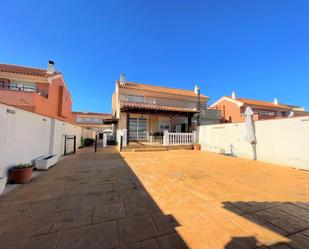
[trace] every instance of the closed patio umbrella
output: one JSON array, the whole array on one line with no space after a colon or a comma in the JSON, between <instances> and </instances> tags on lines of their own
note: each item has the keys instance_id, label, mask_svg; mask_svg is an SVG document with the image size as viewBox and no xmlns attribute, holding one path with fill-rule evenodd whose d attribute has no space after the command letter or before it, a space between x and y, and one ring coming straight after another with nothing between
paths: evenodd
<instances>
[{"instance_id":1,"label":"closed patio umbrella","mask_svg":"<svg viewBox=\"0 0 309 249\"><path fill-rule=\"evenodd\" d=\"M257 160L256 155L256 143L255 130L254 126L253 117L252 117L254 113L250 107L247 107L245 111L246 119L245 117L246 131L246 135L245 139L252 145L253 151L253 160Z\"/></svg>"}]
</instances>

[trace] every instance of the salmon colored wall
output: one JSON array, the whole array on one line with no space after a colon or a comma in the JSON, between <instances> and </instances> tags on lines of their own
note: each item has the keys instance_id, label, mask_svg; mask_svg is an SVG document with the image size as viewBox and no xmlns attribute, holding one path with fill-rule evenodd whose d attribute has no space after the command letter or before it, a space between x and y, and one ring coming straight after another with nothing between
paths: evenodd
<instances>
[{"instance_id":1,"label":"salmon colored wall","mask_svg":"<svg viewBox=\"0 0 309 249\"><path fill-rule=\"evenodd\" d=\"M38 95L35 96L35 100L36 112L40 114L44 115L64 121L76 124L76 117L72 113L72 102L68 92L61 77L52 80L51 84L49 84L48 89L48 99Z\"/></svg>"},{"instance_id":2,"label":"salmon colored wall","mask_svg":"<svg viewBox=\"0 0 309 249\"><path fill-rule=\"evenodd\" d=\"M246 106L245 104L243 107L238 107L237 104L226 100L223 100L214 107L222 111L222 122L244 122L245 120L245 116L240 113L244 113ZM267 115L263 115L256 113L253 116L253 120L257 121L258 120L267 120L277 118L281 116L279 115L271 116ZM257 109L260 111L280 111L273 108L262 107ZM256 108L252 107L250 107L254 110L256 110Z\"/></svg>"},{"instance_id":3,"label":"salmon colored wall","mask_svg":"<svg viewBox=\"0 0 309 249\"><path fill-rule=\"evenodd\" d=\"M5 90L1 89L0 92L0 101L9 105L21 106L30 107L34 107L35 105L34 101L33 100L33 96L37 94L35 93L29 92L15 91L9 90Z\"/></svg>"},{"instance_id":4,"label":"salmon colored wall","mask_svg":"<svg viewBox=\"0 0 309 249\"><path fill-rule=\"evenodd\" d=\"M47 93L48 93L49 89L49 84L38 82L36 84L37 87Z\"/></svg>"},{"instance_id":5,"label":"salmon colored wall","mask_svg":"<svg viewBox=\"0 0 309 249\"><path fill-rule=\"evenodd\" d=\"M238 107L236 103L232 103L232 102L226 100L222 100L219 104L215 106L218 109L222 111L222 121L225 122L230 122L228 121L235 122L243 122L245 119L245 117L240 115L241 111L240 107Z\"/></svg>"}]
</instances>

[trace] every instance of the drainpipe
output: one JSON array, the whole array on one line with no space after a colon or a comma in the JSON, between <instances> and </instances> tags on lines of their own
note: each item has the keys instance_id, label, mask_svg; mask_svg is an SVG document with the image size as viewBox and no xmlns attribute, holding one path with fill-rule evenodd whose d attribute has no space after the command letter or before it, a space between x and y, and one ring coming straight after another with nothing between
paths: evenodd
<instances>
[{"instance_id":1,"label":"drainpipe","mask_svg":"<svg viewBox=\"0 0 309 249\"><path fill-rule=\"evenodd\" d=\"M198 95L198 112L197 121L198 127L200 124L200 120L199 122L200 116L200 107L201 109L200 104L200 88L197 89Z\"/></svg>"}]
</instances>

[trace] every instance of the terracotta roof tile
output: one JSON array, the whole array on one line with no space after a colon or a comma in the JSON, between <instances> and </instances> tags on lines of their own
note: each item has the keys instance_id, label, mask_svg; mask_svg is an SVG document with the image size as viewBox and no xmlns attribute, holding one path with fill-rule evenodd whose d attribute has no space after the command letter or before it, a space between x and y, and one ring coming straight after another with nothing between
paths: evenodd
<instances>
[{"instance_id":1,"label":"terracotta roof tile","mask_svg":"<svg viewBox=\"0 0 309 249\"><path fill-rule=\"evenodd\" d=\"M277 105L271 102L263 101L259 100L255 100L246 98L237 98L234 100L241 102L242 102L247 105L253 105L258 106L269 107L279 109L291 109L291 108L284 105L279 104ZM232 99L231 97L225 96L228 98Z\"/></svg>"},{"instance_id":2,"label":"terracotta roof tile","mask_svg":"<svg viewBox=\"0 0 309 249\"><path fill-rule=\"evenodd\" d=\"M48 77L53 75L60 74L60 72L56 71L52 74L48 74L46 69L42 69L29 67L20 66L7 64L0 64L0 70L1 72L5 72L21 74L31 75L35 76Z\"/></svg>"},{"instance_id":3,"label":"terracotta roof tile","mask_svg":"<svg viewBox=\"0 0 309 249\"><path fill-rule=\"evenodd\" d=\"M124 84L120 84L118 80L118 87L120 88L138 90L143 90L150 91L167 93L172 94L187 96L193 97L197 97L197 94L194 93L194 91L166 87L152 85L139 83L133 82L127 82ZM210 98L206 96L201 94L200 97L203 98Z\"/></svg>"},{"instance_id":4,"label":"terracotta roof tile","mask_svg":"<svg viewBox=\"0 0 309 249\"><path fill-rule=\"evenodd\" d=\"M168 111L185 112L190 112L194 113L198 111L197 110L192 108L184 108L178 107L164 106L150 105L140 104L142 105L136 104L132 104L128 103L124 105L123 104L122 108L133 108L142 109L153 110Z\"/></svg>"},{"instance_id":5,"label":"terracotta roof tile","mask_svg":"<svg viewBox=\"0 0 309 249\"><path fill-rule=\"evenodd\" d=\"M74 115L85 116L100 116L108 118L113 118L112 114L108 113L104 113L90 112L79 112L76 111L72 112Z\"/></svg>"}]
</instances>

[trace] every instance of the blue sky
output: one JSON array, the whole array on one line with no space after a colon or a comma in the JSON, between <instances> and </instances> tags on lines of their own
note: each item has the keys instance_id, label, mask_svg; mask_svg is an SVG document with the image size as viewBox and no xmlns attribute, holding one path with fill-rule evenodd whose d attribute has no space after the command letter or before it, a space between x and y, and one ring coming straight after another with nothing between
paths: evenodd
<instances>
[{"instance_id":1,"label":"blue sky","mask_svg":"<svg viewBox=\"0 0 309 249\"><path fill-rule=\"evenodd\" d=\"M73 98L73 110L86 111L111 112L111 98L115 81L123 71L128 80L193 90L195 84L199 85L203 94L210 96L212 102L224 95L230 95L234 89L238 96L272 101L276 96L281 102L305 106L309 111L309 0L252 0L184 1L180 0L170 1L123 1L112 0L72 1L35 1L31 0L23 1L11 0L1 2L0 29L0 62L45 68L49 59L54 60L56 68L62 71Z\"/></svg>"}]
</instances>

